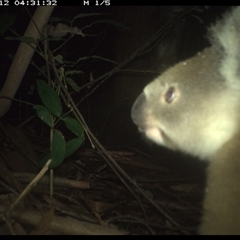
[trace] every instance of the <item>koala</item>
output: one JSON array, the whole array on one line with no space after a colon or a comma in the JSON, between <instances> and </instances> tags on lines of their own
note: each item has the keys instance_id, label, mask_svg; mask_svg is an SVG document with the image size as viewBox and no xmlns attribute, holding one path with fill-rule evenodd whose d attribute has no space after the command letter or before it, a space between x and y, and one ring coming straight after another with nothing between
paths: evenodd
<instances>
[{"instance_id":1,"label":"koala","mask_svg":"<svg viewBox=\"0 0 240 240\"><path fill-rule=\"evenodd\" d=\"M210 162L207 171L207 183L205 197L203 204L203 214L201 224L199 228L199 234L240 234L240 7L236 7L224 14L222 18L209 28L209 38L211 45L195 56L174 66L169 69L146 86L133 105L131 115L133 121L147 138L158 144L173 150L178 150Z\"/></svg>"}]
</instances>

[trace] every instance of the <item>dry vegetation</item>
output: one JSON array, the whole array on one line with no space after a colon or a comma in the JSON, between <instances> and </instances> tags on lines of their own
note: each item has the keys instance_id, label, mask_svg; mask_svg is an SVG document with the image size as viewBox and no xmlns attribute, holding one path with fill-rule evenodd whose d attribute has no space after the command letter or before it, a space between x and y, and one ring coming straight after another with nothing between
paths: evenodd
<instances>
[{"instance_id":1,"label":"dry vegetation","mask_svg":"<svg viewBox=\"0 0 240 240\"><path fill-rule=\"evenodd\" d=\"M69 159L65 160L63 164L54 171L54 192L52 197L49 196L49 179L47 171L40 181L34 182L34 186L29 193L23 192L26 187L37 175L40 170L32 164L32 159L37 159L44 154L47 148L44 135L36 137L33 129L21 130L6 124L1 123L0 128L1 143L0 162L0 210L1 214L0 223L0 233L5 234L9 233L14 234L114 234L194 234L199 221L203 191L202 177L194 175L186 175L154 163L151 158L134 150L116 150L107 152L129 177L128 178L117 171L118 177L99 152L91 149L80 149Z\"/></svg>"}]
</instances>

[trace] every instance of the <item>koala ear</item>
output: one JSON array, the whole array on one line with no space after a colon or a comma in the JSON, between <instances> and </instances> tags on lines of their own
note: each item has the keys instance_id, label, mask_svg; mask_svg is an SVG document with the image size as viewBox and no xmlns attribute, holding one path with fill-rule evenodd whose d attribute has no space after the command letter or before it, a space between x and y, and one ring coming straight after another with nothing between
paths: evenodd
<instances>
[{"instance_id":1,"label":"koala ear","mask_svg":"<svg viewBox=\"0 0 240 240\"><path fill-rule=\"evenodd\" d=\"M240 8L236 7L231 11L226 13L223 18L209 28L209 38L213 49L218 56L219 59L222 59L219 68L220 72L224 78L228 81L229 86L233 88L240 89L240 32Z\"/></svg>"}]
</instances>

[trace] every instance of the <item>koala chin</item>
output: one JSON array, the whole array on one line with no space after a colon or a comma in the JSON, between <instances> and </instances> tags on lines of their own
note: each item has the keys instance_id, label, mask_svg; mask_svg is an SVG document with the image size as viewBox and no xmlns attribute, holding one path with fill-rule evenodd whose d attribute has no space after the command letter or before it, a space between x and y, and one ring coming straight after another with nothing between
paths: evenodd
<instances>
[{"instance_id":1,"label":"koala chin","mask_svg":"<svg viewBox=\"0 0 240 240\"><path fill-rule=\"evenodd\" d=\"M206 192L204 201L202 222L199 229L199 234L240 234L240 7L235 7L229 12L223 15L222 19L209 28L209 32L211 47L205 49L192 58L173 66L146 86L133 105L131 113L132 119L142 133L149 139L158 144L174 150L178 150L198 157L210 162L207 172L207 181Z\"/></svg>"}]
</instances>

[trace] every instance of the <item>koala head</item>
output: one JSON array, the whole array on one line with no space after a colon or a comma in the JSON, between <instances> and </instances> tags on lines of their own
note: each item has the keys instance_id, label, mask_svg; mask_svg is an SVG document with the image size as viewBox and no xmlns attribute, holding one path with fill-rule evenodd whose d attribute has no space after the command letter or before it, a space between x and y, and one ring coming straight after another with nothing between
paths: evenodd
<instances>
[{"instance_id":1,"label":"koala head","mask_svg":"<svg viewBox=\"0 0 240 240\"><path fill-rule=\"evenodd\" d=\"M207 48L189 60L180 63L169 69L145 87L143 91L136 100L132 108L131 115L133 121L147 138L158 144L174 150L179 150L199 157L203 159L209 159L237 130L239 123L239 116L238 109L240 101L239 90L233 86L219 71L221 64L221 60L217 58L219 55L211 48Z\"/></svg>"}]
</instances>

